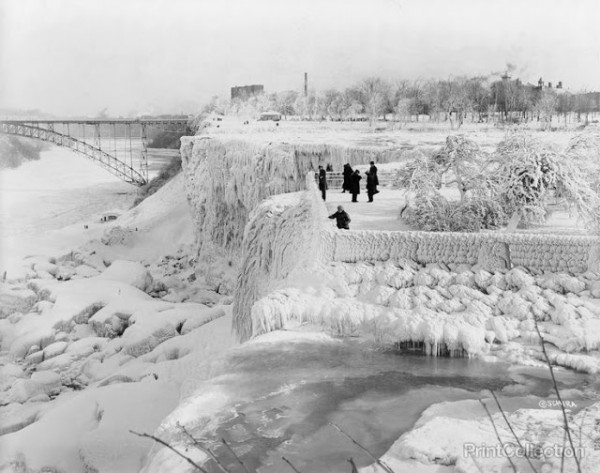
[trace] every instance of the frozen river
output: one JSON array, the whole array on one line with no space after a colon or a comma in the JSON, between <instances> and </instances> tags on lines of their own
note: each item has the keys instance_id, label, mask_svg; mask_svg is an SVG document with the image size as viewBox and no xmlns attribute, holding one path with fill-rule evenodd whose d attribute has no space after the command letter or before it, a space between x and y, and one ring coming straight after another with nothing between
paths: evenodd
<instances>
[{"instance_id":1,"label":"frozen river","mask_svg":"<svg viewBox=\"0 0 600 473\"><path fill-rule=\"evenodd\" d=\"M10 277L20 270L21 260L28 255L40 254L54 257L81 244L91 237L97 237L97 224L103 212L129 209L137 194L137 188L122 181L88 159L67 149L53 146L42 152L40 160L26 162L17 169L0 170L0 272L8 271ZM164 159L149 157L150 179L154 176ZM87 224L90 232L83 232L83 226Z\"/></svg>"},{"instance_id":2,"label":"frozen river","mask_svg":"<svg viewBox=\"0 0 600 473\"><path fill-rule=\"evenodd\" d=\"M207 380L193 385L196 393L188 402L183 402L168 421L201 425L193 434L215 452L230 471L237 471L236 461L222 444L222 438L236 451L251 472L270 473L292 471L281 458L286 457L301 472L351 472L348 459L352 457L359 468L371 464L373 459L332 426L338 426L378 458L404 433L411 430L423 411L433 404L446 403L450 413L453 402L490 397L489 389L497 392L503 406L508 412L524 408L537 408L541 398L554 395L547 368L534 368L463 358L436 358L382 351L355 340L347 339L329 343L311 339L290 341L291 337L278 340L275 333L272 341L265 343L251 343L225 356L225 361L204 360L195 365L199 373L206 369L213 375ZM570 395L580 408L591 403L586 394L597 389L596 377L561 371L558 375L561 388L570 390ZM204 466L211 473L221 471L217 465L210 462Z\"/></svg>"}]
</instances>

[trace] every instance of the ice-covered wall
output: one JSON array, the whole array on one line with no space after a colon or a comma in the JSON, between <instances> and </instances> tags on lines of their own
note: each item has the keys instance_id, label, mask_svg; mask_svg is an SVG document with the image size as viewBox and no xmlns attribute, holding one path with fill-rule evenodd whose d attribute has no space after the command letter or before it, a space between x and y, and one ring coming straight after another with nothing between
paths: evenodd
<instances>
[{"instance_id":1,"label":"ice-covered wall","mask_svg":"<svg viewBox=\"0 0 600 473\"><path fill-rule=\"evenodd\" d=\"M390 259L406 258L422 264L434 263L480 265L485 269L492 270L508 269L519 266L539 271L581 273L587 270L599 270L600 241L599 237L505 233L451 233L417 232L353 231L351 232L337 232L325 242L327 246L321 250L331 261L348 262L363 262L386 261Z\"/></svg>"}]
</instances>

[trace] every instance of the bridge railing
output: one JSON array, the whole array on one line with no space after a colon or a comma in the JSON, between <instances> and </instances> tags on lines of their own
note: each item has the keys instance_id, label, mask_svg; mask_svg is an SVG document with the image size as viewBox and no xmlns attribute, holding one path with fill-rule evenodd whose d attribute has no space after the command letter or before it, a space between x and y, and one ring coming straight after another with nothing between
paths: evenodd
<instances>
[{"instance_id":1,"label":"bridge railing","mask_svg":"<svg viewBox=\"0 0 600 473\"><path fill-rule=\"evenodd\" d=\"M34 119L0 120L0 132L11 135L28 137L54 143L60 146L65 146L90 158L108 170L113 174L127 182L137 185L145 185L148 180L148 163L147 128L155 126L165 127L170 125L179 127L188 126L190 122L188 118L156 118L152 119L105 119L101 120L83 119ZM133 168L133 150L132 143L134 127L139 127L139 137L134 138L142 143L138 164L138 170ZM124 160L120 159L116 143L120 127L125 134L124 138L129 140L129 149L123 152L127 153ZM102 149L102 142L103 138L113 141L114 149L109 151ZM86 140L85 127L91 125L95 126L93 132L89 139L94 141L94 145ZM113 131L106 136L106 125L111 125ZM70 125L77 125L83 133L79 133ZM127 157L130 164L127 164Z\"/></svg>"}]
</instances>

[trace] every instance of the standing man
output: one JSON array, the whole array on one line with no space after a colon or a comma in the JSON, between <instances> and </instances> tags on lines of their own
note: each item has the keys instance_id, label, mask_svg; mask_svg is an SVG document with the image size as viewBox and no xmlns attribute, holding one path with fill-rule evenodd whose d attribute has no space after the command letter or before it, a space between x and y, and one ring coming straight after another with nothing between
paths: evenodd
<instances>
[{"instance_id":1,"label":"standing man","mask_svg":"<svg viewBox=\"0 0 600 473\"><path fill-rule=\"evenodd\" d=\"M329 219L336 219L337 227L339 229L349 229L349 224L351 220L348 214L346 213L340 204L337 208L337 212L329 216Z\"/></svg>"},{"instance_id":2,"label":"standing man","mask_svg":"<svg viewBox=\"0 0 600 473\"><path fill-rule=\"evenodd\" d=\"M362 178L358 169L356 169L352 175L351 178L351 187L350 191L352 195L352 202L357 202L357 195L360 194L360 181Z\"/></svg>"},{"instance_id":3,"label":"standing man","mask_svg":"<svg viewBox=\"0 0 600 473\"><path fill-rule=\"evenodd\" d=\"M326 198L327 182L326 177L326 173L325 168L324 170L322 166L319 166L319 178L318 176L319 189L321 190L322 198L325 202Z\"/></svg>"},{"instance_id":4,"label":"standing man","mask_svg":"<svg viewBox=\"0 0 600 473\"><path fill-rule=\"evenodd\" d=\"M376 186L379 185L378 177L377 174L378 170L373 161L370 162L370 167L369 172L374 175L375 184Z\"/></svg>"},{"instance_id":5,"label":"standing man","mask_svg":"<svg viewBox=\"0 0 600 473\"><path fill-rule=\"evenodd\" d=\"M351 188L351 183L353 171L352 168L349 163L346 163L343 168L343 182L342 189L343 189L342 193L345 193L346 191L350 192Z\"/></svg>"},{"instance_id":6,"label":"standing man","mask_svg":"<svg viewBox=\"0 0 600 473\"><path fill-rule=\"evenodd\" d=\"M376 183L377 175L370 171L366 171L366 186L368 197L368 202L373 202L373 195L377 193L377 187Z\"/></svg>"}]
</instances>

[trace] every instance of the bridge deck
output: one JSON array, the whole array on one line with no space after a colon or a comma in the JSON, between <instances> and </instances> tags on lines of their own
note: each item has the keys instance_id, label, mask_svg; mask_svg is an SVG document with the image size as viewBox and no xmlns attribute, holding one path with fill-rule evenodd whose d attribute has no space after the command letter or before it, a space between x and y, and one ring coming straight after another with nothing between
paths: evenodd
<instances>
[{"instance_id":1,"label":"bridge deck","mask_svg":"<svg viewBox=\"0 0 600 473\"><path fill-rule=\"evenodd\" d=\"M188 123L190 119L102 119L100 120L92 119L20 119L0 119L0 123L21 124L33 124L37 125L44 124L60 124L101 125L105 124L109 125L118 124L132 124L155 125L166 125L170 124L177 125L184 125Z\"/></svg>"}]
</instances>

